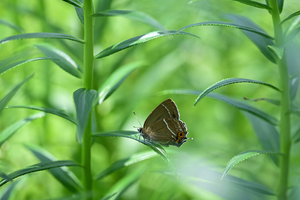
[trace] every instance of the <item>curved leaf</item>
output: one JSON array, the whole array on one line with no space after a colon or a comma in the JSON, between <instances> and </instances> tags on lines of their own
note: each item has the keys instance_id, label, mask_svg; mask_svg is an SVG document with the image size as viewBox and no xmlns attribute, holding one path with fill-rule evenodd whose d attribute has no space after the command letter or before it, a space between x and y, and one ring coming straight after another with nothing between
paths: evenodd
<instances>
[{"instance_id":1,"label":"curved leaf","mask_svg":"<svg viewBox=\"0 0 300 200\"><path fill-rule=\"evenodd\" d=\"M93 15L94 17L113 16L121 16L126 18L131 19L142 22L149 25L162 31L165 31L165 28L157 21L154 18L147 14L142 12L137 11L123 10L107 10L95 14Z\"/></svg>"},{"instance_id":2,"label":"curved leaf","mask_svg":"<svg viewBox=\"0 0 300 200\"><path fill-rule=\"evenodd\" d=\"M278 91L281 91L278 88L270 84L259 81L249 79L237 78L228 78L230 79L225 79L218 82L212 85L206 89L199 95L194 104L194 106L204 97L211 92L216 89L220 87L222 87L230 84L239 83L250 83L261 84L272 88Z\"/></svg>"},{"instance_id":3,"label":"curved leaf","mask_svg":"<svg viewBox=\"0 0 300 200\"><path fill-rule=\"evenodd\" d=\"M273 125L278 125L278 120L272 116L256 108L244 103L244 102L237 101L223 95L211 93L207 95L207 96L224 102L237 108L252 114L260 118ZM166 90L159 93L160 95L171 94L187 94L198 95L203 92L202 91L190 90Z\"/></svg>"},{"instance_id":4,"label":"curved leaf","mask_svg":"<svg viewBox=\"0 0 300 200\"><path fill-rule=\"evenodd\" d=\"M135 62L126 65L116 70L102 85L99 89L98 92L99 96L98 94L97 102L100 104L112 94L119 86L135 69L144 65L142 62Z\"/></svg>"},{"instance_id":5,"label":"curved leaf","mask_svg":"<svg viewBox=\"0 0 300 200\"><path fill-rule=\"evenodd\" d=\"M0 198L2 200L8 200L12 199L13 194L15 189L16 189L16 187L20 182L20 180L16 181L14 181L9 187L4 190L6 191L2 191L2 195L1 193Z\"/></svg>"},{"instance_id":6,"label":"curved leaf","mask_svg":"<svg viewBox=\"0 0 300 200\"><path fill-rule=\"evenodd\" d=\"M0 147L1 147L3 143L7 140L16 132L25 125L36 119L41 118L45 116L45 113L39 113L32 115L29 117L21 120L13 124L0 133Z\"/></svg>"},{"instance_id":7,"label":"curved leaf","mask_svg":"<svg viewBox=\"0 0 300 200\"><path fill-rule=\"evenodd\" d=\"M6 105L12 98L20 88L23 84L33 77L33 74L31 75L22 81L16 86L2 99L1 98L0 105L0 115L2 111Z\"/></svg>"},{"instance_id":8,"label":"curved leaf","mask_svg":"<svg viewBox=\"0 0 300 200\"><path fill-rule=\"evenodd\" d=\"M80 144L82 141L83 135L92 110L93 105L95 101L95 98L97 94L97 91L93 90L90 90L81 88L81 89L76 90L73 95L73 97L75 104L76 109L77 129L77 139Z\"/></svg>"},{"instance_id":9,"label":"curved leaf","mask_svg":"<svg viewBox=\"0 0 300 200\"><path fill-rule=\"evenodd\" d=\"M74 76L78 78L82 78L82 73L83 71L81 67L68 55L62 51L48 44L39 44L34 46L47 56L53 58L53 62L55 63L65 71Z\"/></svg>"},{"instance_id":10,"label":"curved leaf","mask_svg":"<svg viewBox=\"0 0 300 200\"><path fill-rule=\"evenodd\" d=\"M234 0L232 1L237 1L244 4L259 8L268 10L272 10L273 9L268 6L264 4L257 2L249 0Z\"/></svg>"},{"instance_id":11,"label":"curved leaf","mask_svg":"<svg viewBox=\"0 0 300 200\"><path fill-rule=\"evenodd\" d=\"M255 101L253 102L261 101L265 101L277 106L281 106L279 105L281 104L279 100L276 99L264 98L251 99L244 97L244 100Z\"/></svg>"},{"instance_id":12,"label":"curved leaf","mask_svg":"<svg viewBox=\"0 0 300 200\"><path fill-rule=\"evenodd\" d=\"M0 24L2 24L7 26L21 33L25 32L24 31L22 28L16 25L1 19L0 20Z\"/></svg>"},{"instance_id":13,"label":"curved leaf","mask_svg":"<svg viewBox=\"0 0 300 200\"><path fill-rule=\"evenodd\" d=\"M119 160L115 162L106 169L97 175L96 175L94 179L97 180L101 179L114 172L124 167L126 167L132 164L148 159L153 157L157 155L156 153L152 151L147 151L149 152L138 153L133 155L128 158L120 160Z\"/></svg>"},{"instance_id":14,"label":"curved leaf","mask_svg":"<svg viewBox=\"0 0 300 200\"><path fill-rule=\"evenodd\" d=\"M300 15L300 11L297 11L293 13L283 20L282 19L281 24L285 23L287 21L292 18L297 16Z\"/></svg>"},{"instance_id":15,"label":"curved leaf","mask_svg":"<svg viewBox=\"0 0 300 200\"><path fill-rule=\"evenodd\" d=\"M4 39L0 40L0 44L5 44L3 43L9 42L14 40L27 39L39 38L48 39L64 39L73 41L81 43L85 43L84 42L83 40L70 35L58 33L50 33L43 32L39 33L27 33L11 36Z\"/></svg>"},{"instance_id":16,"label":"curved leaf","mask_svg":"<svg viewBox=\"0 0 300 200\"><path fill-rule=\"evenodd\" d=\"M68 120L73 123L76 124L77 124L76 120L73 117L68 115L64 112L56 109L50 108L41 107L31 106L9 106L5 108L22 108L36 110L41 111L47 113L53 114Z\"/></svg>"},{"instance_id":17,"label":"curved leaf","mask_svg":"<svg viewBox=\"0 0 300 200\"><path fill-rule=\"evenodd\" d=\"M76 7L75 5L75 8L77 16L82 24L83 26L84 24L84 14L83 7ZM77 0L82 4L83 4L83 0Z\"/></svg>"},{"instance_id":18,"label":"curved leaf","mask_svg":"<svg viewBox=\"0 0 300 200\"><path fill-rule=\"evenodd\" d=\"M81 166L77 164L76 164L72 161L66 160L62 160L60 161L46 162L42 162L16 171L8 175L11 178L9 179L14 179L21 176L31 173L35 172L40 171L46 170L59 167L68 166ZM3 178L0 182L0 187L7 183L10 180L4 179Z\"/></svg>"},{"instance_id":19,"label":"curved leaf","mask_svg":"<svg viewBox=\"0 0 300 200\"><path fill-rule=\"evenodd\" d=\"M63 186L67 188L70 192L75 193L82 191L83 191L83 188L80 182L77 178L71 171L66 168L56 168L52 169L49 169L49 171ZM27 146L28 149L42 162L52 162L58 159L55 158L55 157L45 150L41 148L31 146Z\"/></svg>"},{"instance_id":20,"label":"curved leaf","mask_svg":"<svg viewBox=\"0 0 300 200\"><path fill-rule=\"evenodd\" d=\"M277 62L275 55L268 49L268 46L274 46L274 42L272 38L263 36L262 34L258 34L256 33L243 30L241 31L256 45L264 56L272 62L275 63ZM232 15L226 15L227 18L232 21L239 25L248 27L258 31L267 35L267 33L260 27L248 18L238 15L234 15L230 14Z\"/></svg>"},{"instance_id":21,"label":"curved leaf","mask_svg":"<svg viewBox=\"0 0 300 200\"><path fill-rule=\"evenodd\" d=\"M160 31L152 32L142 35L134 37L119 43L105 49L99 53L94 57L97 59L102 58L113 54L122 50L133 46L136 45L147 42L156 38L163 37L161 36L177 35L182 34L186 35L190 35L198 38L199 37L192 34L184 32L171 30L172 31Z\"/></svg>"},{"instance_id":22,"label":"curved leaf","mask_svg":"<svg viewBox=\"0 0 300 200\"><path fill-rule=\"evenodd\" d=\"M300 25L300 17L297 17L286 30L284 34L286 37L286 43L288 43L293 40L298 33L299 33Z\"/></svg>"},{"instance_id":23,"label":"curved leaf","mask_svg":"<svg viewBox=\"0 0 300 200\"><path fill-rule=\"evenodd\" d=\"M17 61L17 62L6 65L0 66L0 75L5 72L9 70L24 64L31 62L42 60L55 60L54 58L46 57L40 57L36 58L33 58L20 61Z\"/></svg>"},{"instance_id":24,"label":"curved leaf","mask_svg":"<svg viewBox=\"0 0 300 200\"><path fill-rule=\"evenodd\" d=\"M263 154L281 154L276 152L260 151L247 151L242 153L241 153L235 156L230 160L225 169L222 175L221 179L223 179L234 166L239 163L245 160L254 156L257 156Z\"/></svg>"},{"instance_id":25,"label":"curved leaf","mask_svg":"<svg viewBox=\"0 0 300 200\"><path fill-rule=\"evenodd\" d=\"M204 22L192 24L184 27L179 30L179 31L183 31L183 30L197 26L218 26L234 28L250 32L257 34L269 39L274 39L270 36L264 31L263 30L252 27L250 27L242 25L225 22L217 21L206 21L208 22Z\"/></svg>"},{"instance_id":26,"label":"curved leaf","mask_svg":"<svg viewBox=\"0 0 300 200\"><path fill-rule=\"evenodd\" d=\"M79 8L83 7L83 5L80 1L76 0L62 0L76 7L80 7Z\"/></svg>"},{"instance_id":27,"label":"curved leaf","mask_svg":"<svg viewBox=\"0 0 300 200\"><path fill-rule=\"evenodd\" d=\"M275 46L267 46L268 49L273 52L274 55L276 56L277 60L281 60L283 56L284 50L284 48Z\"/></svg>"},{"instance_id":28,"label":"curved leaf","mask_svg":"<svg viewBox=\"0 0 300 200\"><path fill-rule=\"evenodd\" d=\"M135 131L111 131L109 132L105 132L95 133L91 136L96 137L123 137L132 139L141 143L148 146L149 147L154 151L161 156L163 160L167 163L172 170L174 174L176 174L177 177L177 173L175 168L173 164L169 158L167 153L163 148L162 146L154 142L142 139L140 133Z\"/></svg>"}]
</instances>

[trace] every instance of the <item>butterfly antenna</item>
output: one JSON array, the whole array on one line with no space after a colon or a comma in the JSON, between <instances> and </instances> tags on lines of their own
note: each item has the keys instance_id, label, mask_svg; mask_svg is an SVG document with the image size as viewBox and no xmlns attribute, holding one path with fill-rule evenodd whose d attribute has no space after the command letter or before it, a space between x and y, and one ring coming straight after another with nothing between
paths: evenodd
<instances>
[{"instance_id":1,"label":"butterfly antenna","mask_svg":"<svg viewBox=\"0 0 300 200\"><path fill-rule=\"evenodd\" d=\"M140 122L139 119L138 119L136 114L134 110L133 113L135 116L140 125L141 128L142 126Z\"/></svg>"}]
</instances>

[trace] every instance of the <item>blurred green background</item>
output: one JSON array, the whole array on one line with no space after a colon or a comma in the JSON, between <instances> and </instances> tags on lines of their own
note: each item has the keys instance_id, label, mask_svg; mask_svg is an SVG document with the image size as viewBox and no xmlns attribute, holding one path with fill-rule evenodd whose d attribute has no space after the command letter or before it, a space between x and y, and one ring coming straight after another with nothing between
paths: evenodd
<instances>
[{"instance_id":1,"label":"blurred green background","mask_svg":"<svg viewBox=\"0 0 300 200\"><path fill-rule=\"evenodd\" d=\"M187 125L189 135L195 140L188 140L181 148L173 147L166 148L179 173L184 175L178 178L161 173L169 167L159 156L138 163L122 169L101 180L97 181L94 188L99 197L103 197L121 180L141 171L142 176L122 195L121 199L222 199L222 195L213 191L226 189L226 184L208 184L206 179L220 180L220 174L214 172L222 172L230 159L235 155L247 150L261 149L260 144L244 114L235 108L207 97L193 107L196 96L188 95L156 95L161 91L169 89L183 89L202 90L221 79L237 77L262 81L278 86L278 74L276 66L268 61L242 32L236 29L217 27L197 27L186 30L202 39L182 35L160 38L128 49L96 61L94 65L98 86L106 80L112 72L125 64L136 61L144 61L147 65L134 71L117 90L113 95L97 108L100 115L98 122L100 131L125 130L137 130L132 126L140 126L132 113L133 109L142 123L154 108L165 99L172 98L178 106L181 118ZM208 21L224 21L224 14L234 13L246 16L265 29L272 36L271 17L267 11L249 7L234 1L203 0L192 3L188 0L141 0L137 1L127 0L101 1L95 0L94 4L95 10L100 9L102 3L110 3L110 8L145 12L156 19L168 30L176 30L193 23ZM82 85L81 80L74 78L50 61L46 60L25 64L9 71L0 77L0 94L1 98L23 79L33 73L34 77L20 89L9 105L31 105L57 108L71 114L75 113L72 93ZM24 145L33 145L42 147L59 159L80 161L79 145L76 141L76 129L75 125L59 117L48 114L45 118L36 120L21 129L0 148L1 168L8 173L39 162ZM22 27L26 33L37 32L56 32L83 38L83 30L74 8L61 0L45 0L41 1L31 0L0 0L0 18ZM95 27L99 27L95 33L95 53L126 39L157 30L146 24L121 17L104 17L95 19ZM97 138L92 148L92 168L94 176L108 167L115 161L126 158L136 153L151 150L147 147L128 138ZM42 42L48 43L64 51L82 65L82 45L68 41L33 39L12 42L0 45L0 61L9 58L15 61L27 58L43 56L33 45ZM71 194L55 180L50 173L43 171L23 177L15 194L15 199L52 199ZM267 156L259 156L237 165L229 174L248 180L258 182L274 189L277 183L278 170ZM265 97L278 99L278 93L266 87L246 83L227 86L216 91L236 99ZM0 132L11 124L37 112L24 109L5 109L0 117ZM253 105L264 110L277 117L279 112L278 108L265 102L248 102ZM284 17L297 10L298 0L286 1L283 13ZM18 34L15 30L0 24L0 38ZM80 178L80 169L72 167L71 170Z\"/></svg>"}]
</instances>

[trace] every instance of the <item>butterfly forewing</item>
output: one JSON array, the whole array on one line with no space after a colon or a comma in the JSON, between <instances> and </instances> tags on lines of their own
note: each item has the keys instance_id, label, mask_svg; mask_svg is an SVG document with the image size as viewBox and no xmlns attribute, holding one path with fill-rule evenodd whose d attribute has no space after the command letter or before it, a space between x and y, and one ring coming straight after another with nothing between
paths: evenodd
<instances>
[{"instance_id":1,"label":"butterfly forewing","mask_svg":"<svg viewBox=\"0 0 300 200\"><path fill-rule=\"evenodd\" d=\"M179 112L176 105L172 99L167 99L156 107L150 114L146 120L143 128L145 129L156 122L163 119L169 118L173 118L179 120L180 117Z\"/></svg>"}]
</instances>

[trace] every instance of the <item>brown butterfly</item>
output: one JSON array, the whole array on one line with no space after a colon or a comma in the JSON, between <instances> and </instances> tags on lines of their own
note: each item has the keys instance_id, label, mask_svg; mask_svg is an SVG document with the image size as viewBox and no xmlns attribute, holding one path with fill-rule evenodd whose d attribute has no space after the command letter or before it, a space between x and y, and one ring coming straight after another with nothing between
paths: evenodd
<instances>
[{"instance_id":1,"label":"brown butterfly","mask_svg":"<svg viewBox=\"0 0 300 200\"><path fill-rule=\"evenodd\" d=\"M188 139L186 136L188 134L186 124L180 120L180 115L177 107L175 103L172 99L167 99L157 106L150 114L147 118L144 124L143 128L139 128L138 130L141 134L144 139L155 142L161 145L166 146L173 145L179 147Z\"/></svg>"}]
</instances>

